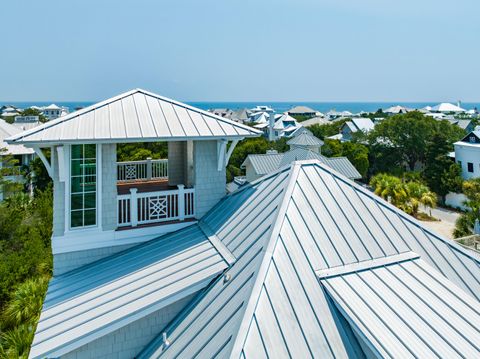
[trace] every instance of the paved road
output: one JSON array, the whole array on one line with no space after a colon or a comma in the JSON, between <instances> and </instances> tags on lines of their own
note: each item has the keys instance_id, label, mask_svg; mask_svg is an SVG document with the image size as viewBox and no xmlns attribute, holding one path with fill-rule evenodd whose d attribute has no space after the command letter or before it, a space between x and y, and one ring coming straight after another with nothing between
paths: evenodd
<instances>
[{"instance_id":1,"label":"paved road","mask_svg":"<svg viewBox=\"0 0 480 359\"><path fill-rule=\"evenodd\" d=\"M423 221L421 222L427 227L441 235L447 238L453 239L453 231L455 227L455 223L457 219L460 215L459 213L448 209L442 208L434 208L432 209L428 208L425 210L422 206L421 211L430 214L430 210L432 216L441 220L433 222Z\"/></svg>"}]
</instances>

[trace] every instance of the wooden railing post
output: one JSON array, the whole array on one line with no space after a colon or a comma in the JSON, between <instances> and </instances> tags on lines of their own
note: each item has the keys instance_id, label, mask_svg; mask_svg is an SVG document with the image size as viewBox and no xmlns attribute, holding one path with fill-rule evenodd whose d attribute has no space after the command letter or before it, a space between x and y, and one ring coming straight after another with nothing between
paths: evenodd
<instances>
[{"instance_id":1,"label":"wooden railing post","mask_svg":"<svg viewBox=\"0 0 480 359\"><path fill-rule=\"evenodd\" d=\"M178 187L178 212L179 220L182 221L185 219L185 194L184 187L186 187L182 184L179 184Z\"/></svg>"},{"instance_id":2,"label":"wooden railing post","mask_svg":"<svg viewBox=\"0 0 480 359\"><path fill-rule=\"evenodd\" d=\"M152 178L152 158L148 157L146 160L146 178L147 180L151 180Z\"/></svg>"},{"instance_id":3,"label":"wooden railing post","mask_svg":"<svg viewBox=\"0 0 480 359\"><path fill-rule=\"evenodd\" d=\"M137 188L130 188L130 212L131 226L135 228L138 224L138 213Z\"/></svg>"}]
</instances>

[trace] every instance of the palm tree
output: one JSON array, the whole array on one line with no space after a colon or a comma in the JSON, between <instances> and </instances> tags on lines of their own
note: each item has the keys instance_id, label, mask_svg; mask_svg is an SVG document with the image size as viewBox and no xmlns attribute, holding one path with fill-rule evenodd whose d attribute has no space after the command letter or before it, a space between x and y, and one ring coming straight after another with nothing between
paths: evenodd
<instances>
[{"instance_id":1,"label":"palm tree","mask_svg":"<svg viewBox=\"0 0 480 359\"><path fill-rule=\"evenodd\" d=\"M27 324L36 324L40 314L45 293L48 285L48 277L44 276L36 279L30 279L18 286L14 293L12 298L7 305L3 314L6 324L13 327L26 323Z\"/></svg>"}]
</instances>

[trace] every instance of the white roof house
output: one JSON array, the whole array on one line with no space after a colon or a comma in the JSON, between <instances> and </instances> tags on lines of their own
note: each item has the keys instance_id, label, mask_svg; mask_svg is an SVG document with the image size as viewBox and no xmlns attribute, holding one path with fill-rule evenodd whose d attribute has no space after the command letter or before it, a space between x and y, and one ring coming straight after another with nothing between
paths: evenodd
<instances>
[{"instance_id":1,"label":"white roof house","mask_svg":"<svg viewBox=\"0 0 480 359\"><path fill-rule=\"evenodd\" d=\"M383 110L384 113L391 114L399 114L406 113L414 110L404 107L405 106L396 105L398 106L393 106Z\"/></svg>"},{"instance_id":2,"label":"white roof house","mask_svg":"<svg viewBox=\"0 0 480 359\"><path fill-rule=\"evenodd\" d=\"M318 115L318 112L315 110L311 108L306 106L301 105L299 106L295 106L287 111L286 113L290 115L307 115L314 116Z\"/></svg>"},{"instance_id":3,"label":"white roof house","mask_svg":"<svg viewBox=\"0 0 480 359\"><path fill-rule=\"evenodd\" d=\"M462 108L453 104L449 103L441 103L437 105L432 107L431 110L431 111L436 112L451 113L449 112L464 112L466 111Z\"/></svg>"},{"instance_id":4,"label":"white roof house","mask_svg":"<svg viewBox=\"0 0 480 359\"><path fill-rule=\"evenodd\" d=\"M55 217L52 244L54 259L54 274L59 275L75 266L92 261L108 252L120 251L127 245L143 242L162 234L188 225L199 218L221 198L225 195L225 168L236 144L245 137L258 137L262 133L250 127L182 103L139 89L135 89L23 132L18 131L7 140L8 144L28 147L39 155L54 183ZM117 143L167 142L169 159L117 162ZM47 147L52 154L49 160L44 152ZM82 251L90 255L78 254Z\"/></svg>"},{"instance_id":5,"label":"white roof house","mask_svg":"<svg viewBox=\"0 0 480 359\"><path fill-rule=\"evenodd\" d=\"M7 154L14 155L30 155L34 153L34 150L26 147L22 145L15 145L5 142L5 139L18 134L22 132L22 130L13 125L8 123L5 121L0 119L0 148L5 149Z\"/></svg>"},{"instance_id":6,"label":"white roof house","mask_svg":"<svg viewBox=\"0 0 480 359\"><path fill-rule=\"evenodd\" d=\"M359 131L366 133L370 132L375 126L374 122L369 118L353 118L350 120L345 122L342 126L339 134L333 136L327 137L330 139L337 139L341 141L350 141L352 138L352 134L353 134Z\"/></svg>"}]
</instances>

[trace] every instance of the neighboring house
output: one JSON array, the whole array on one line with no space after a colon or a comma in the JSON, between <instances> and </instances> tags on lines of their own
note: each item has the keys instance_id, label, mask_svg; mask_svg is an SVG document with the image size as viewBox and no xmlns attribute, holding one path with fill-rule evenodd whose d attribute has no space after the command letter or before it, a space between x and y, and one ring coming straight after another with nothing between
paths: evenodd
<instances>
[{"instance_id":1,"label":"neighboring house","mask_svg":"<svg viewBox=\"0 0 480 359\"><path fill-rule=\"evenodd\" d=\"M320 147L324 145L324 142L316 137L308 130L304 129L299 133L295 136L290 139L287 143L291 149L302 148L318 153L322 152Z\"/></svg>"},{"instance_id":2,"label":"neighboring house","mask_svg":"<svg viewBox=\"0 0 480 359\"><path fill-rule=\"evenodd\" d=\"M480 129L478 128L471 132L460 141L454 143L455 153L455 161L461 166L462 170L462 176L464 179L468 179L480 177Z\"/></svg>"},{"instance_id":3,"label":"neighboring house","mask_svg":"<svg viewBox=\"0 0 480 359\"><path fill-rule=\"evenodd\" d=\"M143 90L134 90L45 124L9 139L8 143L34 146L54 179L54 211L52 244L54 269L30 351L30 358L251 358L302 358L391 357L479 357L477 341L480 334L480 261L478 256L457 244L437 236L419 222L317 160L295 162L225 197L225 167L230 151L239 139L260 135L251 128ZM168 171L162 181L146 179L139 163L129 163L126 177L123 164L115 163L116 143L168 141ZM40 150L44 147L53 148L50 163ZM148 178L160 175L150 167Z\"/></svg>"},{"instance_id":4,"label":"neighboring house","mask_svg":"<svg viewBox=\"0 0 480 359\"><path fill-rule=\"evenodd\" d=\"M248 109L245 108L234 110L231 116L231 119L238 122L244 123L249 121L249 118L250 112Z\"/></svg>"},{"instance_id":5,"label":"neighboring house","mask_svg":"<svg viewBox=\"0 0 480 359\"><path fill-rule=\"evenodd\" d=\"M343 111L339 112L334 110L331 110L325 114L325 117L330 120L333 120L341 118L349 118L353 116L353 115L354 114L349 111Z\"/></svg>"},{"instance_id":6,"label":"neighboring house","mask_svg":"<svg viewBox=\"0 0 480 359\"><path fill-rule=\"evenodd\" d=\"M452 124L452 125L456 125L464 130L468 133L472 132L475 128L474 122L470 120L466 119L448 119L446 120Z\"/></svg>"},{"instance_id":7,"label":"neighboring house","mask_svg":"<svg viewBox=\"0 0 480 359\"><path fill-rule=\"evenodd\" d=\"M262 131L265 137L272 141L274 141L284 137L288 138L293 136L295 132L303 127L296 119L286 114L276 114L273 112L271 113L262 112L251 115L251 118L255 123L254 127Z\"/></svg>"},{"instance_id":8,"label":"neighboring house","mask_svg":"<svg viewBox=\"0 0 480 359\"><path fill-rule=\"evenodd\" d=\"M208 111L213 113L218 116L230 119L233 113L233 111L227 108L219 108L215 109L212 109L208 110Z\"/></svg>"},{"instance_id":9,"label":"neighboring house","mask_svg":"<svg viewBox=\"0 0 480 359\"><path fill-rule=\"evenodd\" d=\"M430 108L431 113L432 112L449 113L459 113L467 111L459 106L449 103L441 103L437 105Z\"/></svg>"},{"instance_id":10,"label":"neighboring house","mask_svg":"<svg viewBox=\"0 0 480 359\"><path fill-rule=\"evenodd\" d=\"M23 130L0 119L0 168L5 165L2 157L6 155L12 156L18 161L11 170L9 175L5 176L5 179L13 182L24 183L25 179L21 173L23 168L27 167L34 156L34 150L33 150L22 145L15 145L6 143L5 139L18 134L22 132ZM3 200L6 194L0 187L0 201Z\"/></svg>"},{"instance_id":11,"label":"neighboring house","mask_svg":"<svg viewBox=\"0 0 480 359\"><path fill-rule=\"evenodd\" d=\"M39 120L39 116L16 116L12 125L23 131L32 129L33 128L41 124Z\"/></svg>"},{"instance_id":12,"label":"neighboring house","mask_svg":"<svg viewBox=\"0 0 480 359\"><path fill-rule=\"evenodd\" d=\"M291 137L295 131L302 127L301 123L298 123L296 119L292 117L287 114L284 114L275 116L275 122L273 128L274 140L276 140L285 137Z\"/></svg>"},{"instance_id":13,"label":"neighboring house","mask_svg":"<svg viewBox=\"0 0 480 359\"><path fill-rule=\"evenodd\" d=\"M302 126L307 127L315 125L323 125L331 123L332 122L324 117L314 117L312 118L301 122L301 124Z\"/></svg>"},{"instance_id":14,"label":"neighboring house","mask_svg":"<svg viewBox=\"0 0 480 359\"><path fill-rule=\"evenodd\" d=\"M295 106L286 112L288 115L293 116L298 115L296 116L314 117L318 115L318 112L306 106Z\"/></svg>"},{"instance_id":15,"label":"neighboring house","mask_svg":"<svg viewBox=\"0 0 480 359\"><path fill-rule=\"evenodd\" d=\"M352 118L351 120L344 123L340 129L340 134L335 136L329 137L331 139L339 139L342 141L351 141L353 134L359 131L363 131L361 132L367 133L373 129L374 125L373 121L369 118Z\"/></svg>"},{"instance_id":16,"label":"neighboring house","mask_svg":"<svg viewBox=\"0 0 480 359\"><path fill-rule=\"evenodd\" d=\"M44 116L48 118L48 120L52 120L62 116L64 116L68 114L68 109L64 107L60 107L54 104L44 107L40 108Z\"/></svg>"},{"instance_id":17,"label":"neighboring house","mask_svg":"<svg viewBox=\"0 0 480 359\"><path fill-rule=\"evenodd\" d=\"M22 110L12 106L2 106L0 109L0 117L5 118L9 118L14 117L19 115Z\"/></svg>"},{"instance_id":18,"label":"neighboring house","mask_svg":"<svg viewBox=\"0 0 480 359\"><path fill-rule=\"evenodd\" d=\"M245 169L246 173L246 181L252 182L289 164L295 161L304 160L317 160L342 174L346 177L352 179L360 179L361 175L346 157L334 157L330 158L320 155L323 142L311 134L309 130L304 131L286 143L290 146L290 150L284 153L280 153L271 150L264 154L252 154L248 155L241 167Z\"/></svg>"},{"instance_id":19,"label":"neighboring house","mask_svg":"<svg viewBox=\"0 0 480 359\"><path fill-rule=\"evenodd\" d=\"M393 106L383 110L384 113L389 115L402 114L413 111L414 110L403 106L397 105L398 106Z\"/></svg>"}]
</instances>

